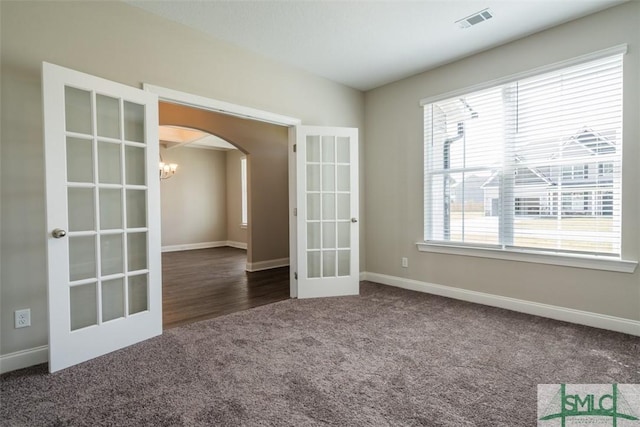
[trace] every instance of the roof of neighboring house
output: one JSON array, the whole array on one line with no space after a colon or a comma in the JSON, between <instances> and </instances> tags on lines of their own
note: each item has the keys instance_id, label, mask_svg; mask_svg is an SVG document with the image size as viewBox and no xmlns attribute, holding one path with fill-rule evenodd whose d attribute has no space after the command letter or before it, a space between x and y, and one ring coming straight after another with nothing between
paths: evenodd
<instances>
[{"instance_id":1,"label":"roof of neighboring house","mask_svg":"<svg viewBox=\"0 0 640 427\"><path fill-rule=\"evenodd\" d=\"M562 151L565 152L573 147L577 147L582 151L586 150L589 155L594 156L615 153L616 149L616 145L612 140L589 128L585 127L565 141L562 145ZM519 154L515 156L516 160L516 164L524 164L521 166L516 166L516 172L520 177L524 176L528 176L528 184L532 185L555 186L563 175L556 173L554 178L551 173L546 173L539 167L531 167L526 165L526 158ZM602 184L613 181L608 177L598 177L598 179L586 180L567 180L562 182L563 186L583 186L589 184ZM496 170L481 186L481 188L498 187L499 185L496 179L500 173ZM556 153L549 158L552 160L557 158Z\"/></svg>"},{"instance_id":2,"label":"roof of neighboring house","mask_svg":"<svg viewBox=\"0 0 640 427\"><path fill-rule=\"evenodd\" d=\"M562 151L565 152L571 147L578 147L583 150L587 150L589 155L594 155L615 153L616 149L616 146L612 139L587 127L583 127L580 131L565 141L562 145ZM552 158L556 158L555 154Z\"/></svg>"},{"instance_id":3,"label":"roof of neighboring house","mask_svg":"<svg viewBox=\"0 0 640 427\"><path fill-rule=\"evenodd\" d=\"M554 185L553 180L538 168L524 165L522 166L516 166L516 174L522 179L523 176L528 176L528 180L531 184L535 184L537 180L539 185ZM494 187L500 186L496 179L499 175L499 171L495 171L481 186L481 188ZM516 154L516 164L525 163L524 157Z\"/></svg>"}]
</instances>

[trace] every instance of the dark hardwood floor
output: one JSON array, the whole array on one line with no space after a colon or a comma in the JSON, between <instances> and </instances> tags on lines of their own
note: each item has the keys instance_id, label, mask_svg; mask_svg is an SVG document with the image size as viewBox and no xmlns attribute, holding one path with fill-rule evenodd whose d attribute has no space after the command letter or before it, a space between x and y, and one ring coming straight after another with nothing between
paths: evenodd
<instances>
[{"instance_id":1,"label":"dark hardwood floor","mask_svg":"<svg viewBox=\"0 0 640 427\"><path fill-rule=\"evenodd\" d=\"M163 286L163 325L165 329L287 299L289 298L289 268L285 267L250 273L245 271L246 250L226 247L162 253Z\"/></svg>"}]
</instances>

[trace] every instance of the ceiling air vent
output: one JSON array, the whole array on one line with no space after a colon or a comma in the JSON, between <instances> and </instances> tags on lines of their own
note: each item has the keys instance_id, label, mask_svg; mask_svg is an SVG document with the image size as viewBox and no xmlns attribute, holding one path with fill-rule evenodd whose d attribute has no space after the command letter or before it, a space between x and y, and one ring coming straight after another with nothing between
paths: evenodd
<instances>
[{"instance_id":1,"label":"ceiling air vent","mask_svg":"<svg viewBox=\"0 0 640 427\"><path fill-rule=\"evenodd\" d=\"M491 19L493 16L489 9L487 8L455 22L461 29L468 28L475 25L485 21Z\"/></svg>"}]
</instances>

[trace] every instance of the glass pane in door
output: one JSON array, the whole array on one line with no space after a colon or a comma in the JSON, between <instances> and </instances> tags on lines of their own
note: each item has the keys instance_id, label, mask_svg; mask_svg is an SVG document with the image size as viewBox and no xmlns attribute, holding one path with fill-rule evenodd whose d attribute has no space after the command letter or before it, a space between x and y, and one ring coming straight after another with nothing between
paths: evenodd
<instances>
[{"instance_id":1,"label":"glass pane in door","mask_svg":"<svg viewBox=\"0 0 640 427\"><path fill-rule=\"evenodd\" d=\"M98 94L96 97L97 109L96 107L97 117L97 135L103 137L107 137L116 139L120 139L120 115L119 111L120 107L118 99Z\"/></svg>"},{"instance_id":2,"label":"glass pane in door","mask_svg":"<svg viewBox=\"0 0 640 427\"><path fill-rule=\"evenodd\" d=\"M322 251L323 263L323 277L332 277L336 276L336 251Z\"/></svg>"},{"instance_id":3,"label":"glass pane in door","mask_svg":"<svg viewBox=\"0 0 640 427\"><path fill-rule=\"evenodd\" d=\"M121 184L121 175L120 144L111 142L99 141L98 144L98 158L99 182L105 184Z\"/></svg>"},{"instance_id":4,"label":"glass pane in door","mask_svg":"<svg viewBox=\"0 0 640 427\"><path fill-rule=\"evenodd\" d=\"M324 222L322 226L322 247L325 249L334 249L336 246L336 222Z\"/></svg>"},{"instance_id":5,"label":"glass pane in door","mask_svg":"<svg viewBox=\"0 0 640 427\"><path fill-rule=\"evenodd\" d=\"M145 185L145 178L146 174L145 165L145 149L140 147L130 146L125 146L125 161L126 183L132 185Z\"/></svg>"},{"instance_id":6,"label":"glass pane in door","mask_svg":"<svg viewBox=\"0 0 640 427\"><path fill-rule=\"evenodd\" d=\"M94 230L95 226L94 217L95 208L94 195L94 188L80 188L70 187L68 190L68 231L89 231Z\"/></svg>"},{"instance_id":7,"label":"glass pane in door","mask_svg":"<svg viewBox=\"0 0 640 427\"><path fill-rule=\"evenodd\" d=\"M129 233L127 239L127 243L128 271L133 272L131 271L143 270L147 268L147 233Z\"/></svg>"},{"instance_id":8,"label":"glass pane in door","mask_svg":"<svg viewBox=\"0 0 640 427\"><path fill-rule=\"evenodd\" d=\"M351 222L337 222L337 236L338 248L349 248L351 239Z\"/></svg>"},{"instance_id":9,"label":"glass pane in door","mask_svg":"<svg viewBox=\"0 0 640 427\"><path fill-rule=\"evenodd\" d=\"M69 137L67 137L66 147L67 167L67 181L71 182L86 183L93 182L93 148L91 139L84 139Z\"/></svg>"},{"instance_id":10,"label":"glass pane in door","mask_svg":"<svg viewBox=\"0 0 640 427\"><path fill-rule=\"evenodd\" d=\"M306 169L307 271L307 278L314 278L348 276L350 267L351 212L349 138L337 138L333 136L310 136L306 138Z\"/></svg>"},{"instance_id":11,"label":"glass pane in door","mask_svg":"<svg viewBox=\"0 0 640 427\"><path fill-rule=\"evenodd\" d=\"M321 277L320 271L321 269L321 252L319 251L307 252L307 262L308 278L317 278Z\"/></svg>"},{"instance_id":12,"label":"glass pane in door","mask_svg":"<svg viewBox=\"0 0 640 427\"><path fill-rule=\"evenodd\" d=\"M335 138L331 136L322 136L322 162L326 164L327 163L331 163L335 162Z\"/></svg>"},{"instance_id":13,"label":"glass pane in door","mask_svg":"<svg viewBox=\"0 0 640 427\"><path fill-rule=\"evenodd\" d=\"M125 301L124 296L124 281L121 277L117 279L102 281L102 321L104 322L118 318L124 317L124 305Z\"/></svg>"},{"instance_id":14,"label":"glass pane in door","mask_svg":"<svg viewBox=\"0 0 640 427\"><path fill-rule=\"evenodd\" d=\"M101 249L100 258L101 256L101 272L102 276L105 276L119 273L123 273L123 234L110 234L106 235L102 235L100 239L101 243L100 245Z\"/></svg>"},{"instance_id":15,"label":"glass pane in door","mask_svg":"<svg viewBox=\"0 0 640 427\"><path fill-rule=\"evenodd\" d=\"M316 162L320 162L320 140L319 136L311 136L311 135L307 137L307 163Z\"/></svg>"},{"instance_id":16,"label":"glass pane in door","mask_svg":"<svg viewBox=\"0 0 640 427\"><path fill-rule=\"evenodd\" d=\"M336 140L337 162L341 163L350 164L350 139L347 137L337 137Z\"/></svg>"},{"instance_id":17,"label":"glass pane in door","mask_svg":"<svg viewBox=\"0 0 640 427\"><path fill-rule=\"evenodd\" d=\"M130 141L144 143L144 115L145 111L143 105L136 104L131 102L125 101L124 104L124 133L125 140Z\"/></svg>"},{"instance_id":18,"label":"glass pane in door","mask_svg":"<svg viewBox=\"0 0 640 427\"><path fill-rule=\"evenodd\" d=\"M337 191L350 191L350 165L337 165Z\"/></svg>"},{"instance_id":19,"label":"glass pane in door","mask_svg":"<svg viewBox=\"0 0 640 427\"><path fill-rule=\"evenodd\" d=\"M307 224L307 249L320 249L320 238L321 222L311 222Z\"/></svg>"},{"instance_id":20,"label":"glass pane in door","mask_svg":"<svg viewBox=\"0 0 640 427\"><path fill-rule=\"evenodd\" d=\"M82 285L70 287L70 320L71 330L75 330L97 324L97 302L96 283Z\"/></svg>"},{"instance_id":21,"label":"glass pane in door","mask_svg":"<svg viewBox=\"0 0 640 427\"><path fill-rule=\"evenodd\" d=\"M99 190L100 210L100 226L102 230L115 229L119 229L123 228L122 211L122 191L119 189L103 188Z\"/></svg>"},{"instance_id":22,"label":"glass pane in door","mask_svg":"<svg viewBox=\"0 0 640 427\"><path fill-rule=\"evenodd\" d=\"M148 310L148 264L147 229L147 216L146 148L144 144L145 130L145 106L128 101L71 87L65 89L67 169L67 193L68 211L70 328L76 330Z\"/></svg>"},{"instance_id":23,"label":"glass pane in door","mask_svg":"<svg viewBox=\"0 0 640 427\"><path fill-rule=\"evenodd\" d=\"M133 314L147 310L148 306L147 296L148 294L147 274L142 275L131 276L128 278L129 306L128 308L129 314Z\"/></svg>"},{"instance_id":24,"label":"glass pane in door","mask_svg":"<svg viewBox=\"0 0 640 427\"><path fill-rule=\"evenodd\" d=\"M96 265L95 242L95 236L69 236L69 263L70 281L76 281L96 277Z\"/></svg>"},{"instance_id":25,"label":"glass pane in door","mask_svg":"<svg viewBox=\"0 0 640 427\"><path fill-rule=\"evenodd\" d=\"M127 190L126 192L127 216L126 214L128 228L137 228L146 227L146 191L134 189L135 190Z\"/></svg>"},{"instance_id":26,"label":"glass pane in door","mask_svg":"<svg viewBox=\"0 0 640 427\"><path fill-rule=\"evenodd\" d=\"M338 253L338 276L349 276L351 272L350 271L350 257L351 253L350 250L339 250Z\"/></svg>"},{"instance_id":27,"label":"glass pane in door","mask_svg":"<svg viewBox=\"0 0 640 427\"><path fill-rule=\"evenodd\" d=\"M91 92L67 86L65 89L65 122L67 131L72 132L86 134L92 134L92 107Z\"/></svg>"}]
</instances>

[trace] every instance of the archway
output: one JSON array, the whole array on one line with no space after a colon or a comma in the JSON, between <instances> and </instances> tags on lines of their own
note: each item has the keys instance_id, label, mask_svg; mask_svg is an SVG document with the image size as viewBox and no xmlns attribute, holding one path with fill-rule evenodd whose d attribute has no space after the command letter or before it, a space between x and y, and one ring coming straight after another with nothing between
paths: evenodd
<instances>
[{"instance_id":1,"label":"archway","mask_svg":"<svg viewBox=\"0 0 640 427\"><path fill-rule=\"evenodd\" d=\"M248 167L247 185L248 225L245 231L247 235L246 242L247 253L246 271L261 271L261 273L246 273L249 280L267 272L276 280L281 280L282 268L279 274L277 268L289 265L289 234L288 211L289 196L288 181L288 127L264 123L179 105L160 102L160 125L194 133L193 137L196 141L207 135L214 135L204 143L214 145L217 138L221 138L239 149L225 152L228 158L233 153L246 155ZM161 150L166 162L180 162L172 155L179 152L202 151L186 147L192 144L181 142L173 142L171 147L165 140L165 147ZM180 165L176 176L189 173L184 165ZM163 190L171 185L179 180L173 178L163 183ZM193 208L187 203L183 203L177 209L189 210ZM163 213L163 246L165 230L167 226ZM235 238L230 238L227 243L234 242ZM186 148L177 150L181 144ZM234 225L239 225L239 220Z\"/></svg>"}]
</instances>

